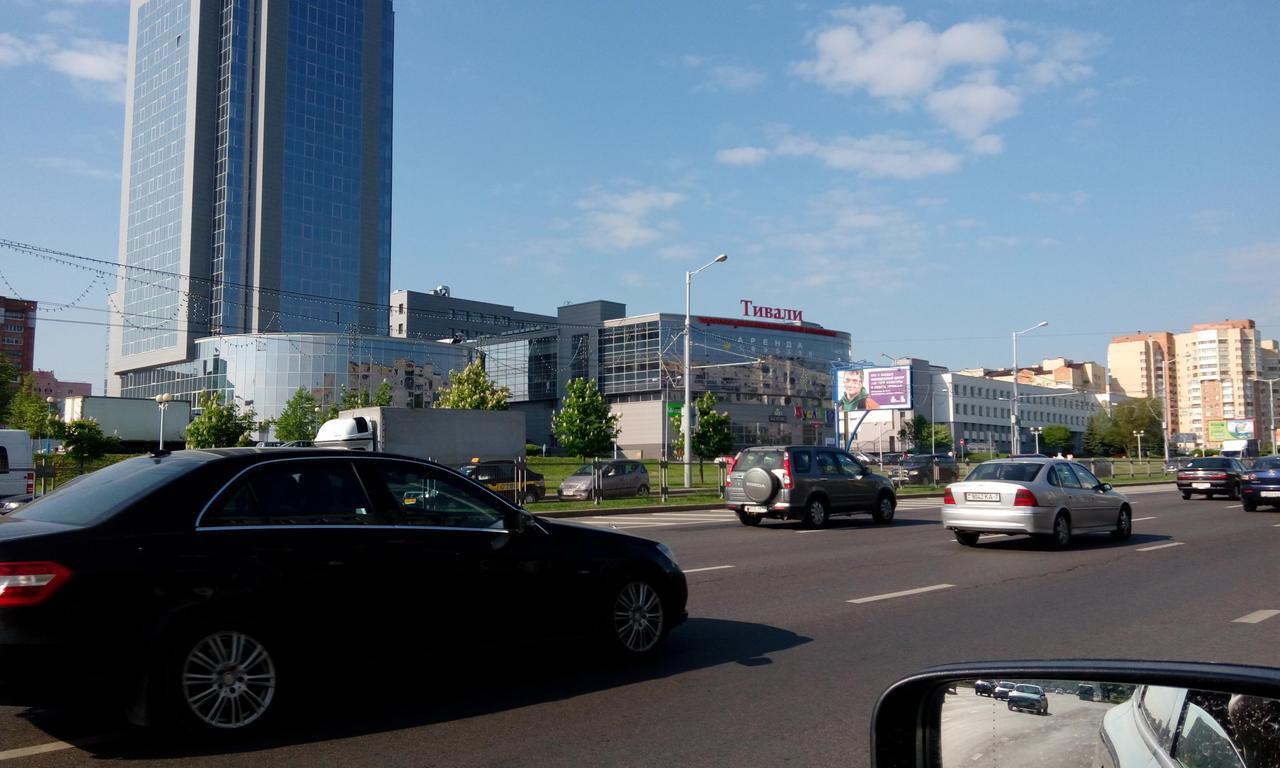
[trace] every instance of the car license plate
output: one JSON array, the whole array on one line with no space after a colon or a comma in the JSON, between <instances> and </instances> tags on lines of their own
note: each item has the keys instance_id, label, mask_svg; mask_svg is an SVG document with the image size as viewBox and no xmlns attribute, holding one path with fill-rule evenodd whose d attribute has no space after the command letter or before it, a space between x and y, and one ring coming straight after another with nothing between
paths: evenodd
<instances>
[{"instance_id":1,"label":"car license plate","mask_svg":"<svg viewBox=\"0 0 1280 768\"><path fill-rule=\"evenodd\" d=\"M1192 483L1192 487L1198 489L1206 489L1211 488L1211 484L1206 482L1196 482Z\"/></svg>"},{"instance_id":2,"label":"car license plate","mask_svg":"<svg viewBox=\"0 0 1280 768\"><path fill-rule=\"evenodd\" d=\"M762 514L766 512L766 507L759 505L745 505L743 510L749 513L753 513Z\"/></svg>"},{"instance_id":3,"label":"car license plate","mask_svg":"<svg viewBox=\"0 0 1280 768\"><path fill-rule=\"evenodd\" d=\"M1259 493L1263 497L1280 497L1280 491L1263 491Z\"/></svg>"},{"instance_id":4,"label":"car license plate","mask_svg":"<svg viewBox=\"0 0 1280 768\"><path fill-rule=\"evenodd\" d=\"M983 492L966 492L965 497L966 501L983 502L999 502L1001 498L999 493Z\"/></svg>"}]
</instances>

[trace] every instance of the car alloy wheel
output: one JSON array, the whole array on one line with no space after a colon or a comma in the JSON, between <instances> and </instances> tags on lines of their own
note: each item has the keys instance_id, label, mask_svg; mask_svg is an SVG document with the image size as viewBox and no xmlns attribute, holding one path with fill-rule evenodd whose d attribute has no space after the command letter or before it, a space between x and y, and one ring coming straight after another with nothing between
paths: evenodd
<instances>
[{"instance_id":1,"label":"car alloy wheel","mask_svg":"<svg viewBox=\"0 0 1280 768\"><path fill-rule=\"evenodd\" d=\"M1228 492L1228 500L1239 500L1241 496L1240 491L1239 484L1231 486Z\"/></svg>"},{"instance_id":2,"label":"car alloy wheel","mask_svg":"<svg viewBox=\"0 0 1280 768\"><path fill-rule=\"evenodd\" d=\"M827 511L823 502L821 499L812 499L808 506L805 518L805 522L810 526L814 528L821 528L827 523L828 519Z\"/></svg>"},{"instance_id":3,"label":"car alloy wheel","mask_svg":"<svg viewBox=\"0 0 1280 768\"><path fill-rule=\"evenodd\" d=\"M876 522L883 523L891 523L894 517L895 507L893 498L887 494L881 496L877 502L877 506L873 514L873 518Z\"/></svg>"},{"instance_id":4,"label":"car alloy wheel","mask_svg":"<svg viewBox=\"0 0 1280 768\"><path fill-rule=\"evenodd\" d=\"M539 498L539 496L536 491L526 491L524 495L523 502L525 504L531 504L537 502Z\"/></svg>"},{"instance_id":5,"label":"car alloy wheel","mask_svg":"<svg viewBox=\"0 0 1280 768\"><path fill-rule=\"evenodd\" d=\"M1052 541L1053 545L1060 549L1066 548L1070 544L1071 538L1071 529L1070 522L1065 513L1059 513L1055 518L1053 526Z\"/></svg>"},{"instance_id":6,"label":"car alloy wheel","mask_svg":"<svg viewBox=\"0 0 1280 768\"><path fill-rule=\"evenodd\" d=\"M201 725L217 730L234 730L247 727L267 713L276 698L278 676L274 660L264 644L248 634L237 631L220 631L206 636L195 643L187 653L181 667L182 696L190 711Z\"/></svg>"},{"instance_id":7,"label":"car alloy wheel","mask_svg":"<svg viewBox=\"0 0 1280 768\"><path fill-rule=\"evenodd\" d=\"M637 487L636 495L640 497L644 497L649 495L649 487L643 484Z\"/></svg>"},{"instance_id":8,"label":"car alloy wheel","mask_svg":"<svg viewBox=\"0 0 1280 768\"><path fill-rule=\"evenodd\" d=\"M1122 508L1118 515L1116 528L1111 531L1112 537L1118 540L1126 540L1130 537L1132 528L1131 515L1128 508Z\"/></svg>"},{"instance_id":9,"label":"car alloy wheel","mask_svg":"<svg viewBox=\"0 0 1280 768\"><path fill-rule=\"evenodd\" d=\"M662 638L665 628L665 610L660 596L651 584L643 580L627 581L618 591L613 606L613 625L615 636L622 649L632 654L641 655L653 650Z\"/></svg>"}]
</instances>

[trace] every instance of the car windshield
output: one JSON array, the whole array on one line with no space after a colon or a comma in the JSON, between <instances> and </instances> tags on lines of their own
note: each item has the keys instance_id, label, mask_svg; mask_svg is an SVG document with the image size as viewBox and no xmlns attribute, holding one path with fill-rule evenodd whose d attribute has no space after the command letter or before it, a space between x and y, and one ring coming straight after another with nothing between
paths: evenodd
<instances>
[{"instance_id":1,"label":"car windshield","mask_svg":"<svg viewBox=\"0 0 1280 768\"><path fill-rule=\"evenodd\" d=\"M1228 469L1232 467L1232 463L1229 459L1215 458L1197 458L1187 464L1187 469Z\"/></svg>"},{"instance_id":2,"label":"car windshield","mask_svg":"<svg viewBox=\"0 0 1280 768\"><path fill-rule=\"evenodd\" d=\"M200 467L200 462L169 457L165 458L136 457L82 476L26 505L10 516L16 519L21 519L80 526L91 525L110 517L138 498Z\"/></svg>"},{"instance_id":3,"label":"car windshield","mask_svg":"<svg viewBox=\"0 0 1280 768\"><path fill-rule=\"evenodd\" d=\"M1039 687L1031 685L1020 684L1015 687L1016 692L1039 695L1043 692Z\"/></svg>"},{"instance_id":4,"label":"car windshield","mask_svg":"<svg viewBox=\"0 0 1280 768\"><path fill-rule=\"evenodd\" d=\"M1026 462L988 462L975 467L966 478L966 481L997 481L1028 482L1033 481L1044 465L1040 463Z\"/></svg>"},{"instance_id":5,"label":"car windshield","mask_svg":"<svg viewBox=\"0 0 1280 768\"><path fill-rule=\"evenodd\" d=\"M1280 457L1265 457L1256 460L1253 465L1253 470L1265 470L1280 469Z\"/></svg>"},{"instance_id":6,"label":"car windshield","mask_svg":"<svg viewBox=\"0 0 1280 768\"><path fill-rule=\"evenodd\" d=\"M592 476L594 471L592 464L583 464L570 475L573 476Z\"/></svg>"}]
</instances>

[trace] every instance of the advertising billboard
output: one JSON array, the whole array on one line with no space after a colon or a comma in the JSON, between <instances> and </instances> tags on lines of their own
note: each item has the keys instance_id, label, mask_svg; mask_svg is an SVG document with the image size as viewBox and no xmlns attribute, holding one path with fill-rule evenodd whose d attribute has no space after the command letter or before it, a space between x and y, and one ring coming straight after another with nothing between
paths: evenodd
<instances>
[{"instance_id":1,"label":"advertising billboard","mask_svg":"<svg viewBox=\"0 0 1280 768\"><path fill-rule=\"evenodd\" d=\"M909 365L879 368L845 368L836 370L834 385L834 399L840 412L845 413L875 410L897 410L912 408L911 377Z\"/></svg>"},{"instance_id":2,"label":"advertising billboard","mask_svg":"<svg viewBox=\"0 0 1280 768\"><path fill-rule=\"evenodd\" d=\"M1253 420L1237 420L1209 421L1209 440L1218 441L1238 439L1255 439Z\"/></svg>"}]
</instances>

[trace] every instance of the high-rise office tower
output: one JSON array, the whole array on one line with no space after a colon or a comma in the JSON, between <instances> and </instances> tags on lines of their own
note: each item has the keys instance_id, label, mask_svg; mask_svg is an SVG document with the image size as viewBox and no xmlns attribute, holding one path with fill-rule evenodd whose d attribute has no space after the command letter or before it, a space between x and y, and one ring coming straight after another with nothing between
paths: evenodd
<instances>
[{"instance_id":1,"label":"high-rise office tower","mask_svg":"<svg viewBox=\"0 0 1280 768\"><path fill-rule=\"evenodd\" d=\"M111 389L158 381L164 369L192 360L195 339L210 335L291 331L387 334L390 267L393 49L394 16L391 0L132 0L119 258L123 273L111 302L117 320L110 344Z\"/></svg>"}]
</instances>

